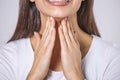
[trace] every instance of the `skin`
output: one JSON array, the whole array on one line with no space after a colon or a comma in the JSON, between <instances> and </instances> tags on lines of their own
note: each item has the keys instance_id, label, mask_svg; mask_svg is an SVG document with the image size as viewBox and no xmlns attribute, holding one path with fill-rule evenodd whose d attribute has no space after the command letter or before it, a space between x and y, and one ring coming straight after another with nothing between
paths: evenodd
<instances>
[{"instance_id":1,"label":"skin","mask_svg":"<svg viewBox=\"0 0 120 80\"><path fill-rule=\"evenodd\" d=\"M44 3L44 0L31 0L31 1L36 3L37 8L40 10L41 20L41 29L39 32L35 32L33 37L31 37L31 43L35 54L34 55L35 59L34 60L33 65L29 74L27 78L27 80L44 80L45 76L46 77L49 70L50 69L56 71L63 71L64 74L67 80L82 80L84 79L83 74L81 68L81 59L87 54L87 50L88 51L92 41L92 37L86 33L82 31L79 27L77 23L77 17L76 13L80 6L81 2L80 0L73 0L71 4L66 7L63 8L50 6L50 5L46 7ZM71 12L71 7L74 11ZM58 15L56 15L57 13L58 10ZM77 5L75 4L76 2L77 4ZM48 17L51 16L53 17ZM42 6L39 6L40 5Z\"/></svg>"}]
</instances>

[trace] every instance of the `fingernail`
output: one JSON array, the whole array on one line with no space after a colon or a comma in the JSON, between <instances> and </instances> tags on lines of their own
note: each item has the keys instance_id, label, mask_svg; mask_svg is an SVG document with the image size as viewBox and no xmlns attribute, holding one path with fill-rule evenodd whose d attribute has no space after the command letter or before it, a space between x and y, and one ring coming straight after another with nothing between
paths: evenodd
<instances>
[{"instance_id":1,"label":"fingernail","mask_svg":"<svg viewBox=\"0 0 120 80\"><path fill-rule=\"evenodd\" d=\"M68 18L66 17L64 19L66 22Z\"/></svg>"},{"instance_id":2,"label":"fingernail","mask_svg":"<svg viewBox=\"0 0 120 80\"><path fill-rule=\"evenodd\" d=\"M54 19L52 18L54 17L50 17L50 20Z\"/></svg>"},{"instance_id":3,"label":"fingernail","mask_svg":"<svg viewBox=\"0 0 120 80\"><path fill-rule=\"evenodd\" d=\"M34 32L34 35L36 35L36 32Z\"/></svg>"},{"instance_id":4,"label":"fingernail","mask_svg":"<svg viewBox=\"0 0 120 80\"><path fill-rule=\"evenodd\" d=\"M34 36L36 37L37 36L37 32L34 32Z\"/></svg>"}]
</instances>

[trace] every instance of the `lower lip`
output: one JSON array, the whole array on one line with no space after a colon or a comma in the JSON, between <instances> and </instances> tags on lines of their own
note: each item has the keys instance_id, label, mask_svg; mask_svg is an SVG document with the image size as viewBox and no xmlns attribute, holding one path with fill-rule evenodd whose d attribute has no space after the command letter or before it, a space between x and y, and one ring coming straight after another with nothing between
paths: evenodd
<instances>
[{"instance_id":1,"label":"lower lip","mask_svg":"<svg viewBox=\"0 0 120 80\"><path fill-rule=\"evenodd\" d=\"M46 1L53 6L67 6L70 2L71 1L67 2L61 1L62 2L57 1L51 2L48 0Z\"/></svg>"}]
</instances>

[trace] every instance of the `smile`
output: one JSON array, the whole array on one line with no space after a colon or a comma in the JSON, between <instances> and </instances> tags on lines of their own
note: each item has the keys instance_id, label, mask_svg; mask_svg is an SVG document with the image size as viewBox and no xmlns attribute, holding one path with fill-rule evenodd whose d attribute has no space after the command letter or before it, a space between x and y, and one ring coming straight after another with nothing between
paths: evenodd
<instances>
[{"instance_id":1,"label":"smile","mask_svg":"<svg viewBox=\"0 0 120 80\"><path fill-rule=\"evenodd\" d=\"M65 6L69 4L70 2L70 0L47 0L48 3L54 6Z\"/></svg>"}]
</instances>

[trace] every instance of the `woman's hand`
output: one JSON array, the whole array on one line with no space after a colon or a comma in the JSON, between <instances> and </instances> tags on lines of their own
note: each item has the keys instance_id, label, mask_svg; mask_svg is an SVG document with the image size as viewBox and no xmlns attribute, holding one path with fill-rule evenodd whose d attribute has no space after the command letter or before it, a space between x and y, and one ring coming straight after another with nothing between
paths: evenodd
<instances>
[{"instance_id":1,"label":"woman's hand","mask_svg":"<svg viewBox=\"0 0 120 80\"><path fill-rule=\"evenodd\" d=\"M80 46L77 38L76 37L76 33L73 32L72 27L71 27L67 18L64 19L64 21L63 19L59 28L59 35L61 47L61 58L62 62L63 70L64 73L66 78L69 80L83 80L83 77L81 69L81 55Z\"/></svg>"},{"instance_id":2,"label":"woman's hand","mask_svg":"<svg viewBox=\"0 0 120 80\"><path fill-rule=\"evenodd\" d=\"M34 62L31 70L27 78L27 80L43 80L46 76L48 72L50 64L52 53L53 47L54 49L55 39L56 31L54 25L55 27L55 22L53 18L49 18L47 21L46 27L43 33L42 38L40 37L39 33L35 32L34 37L35 35L36 41L36 47L34 51L35 53L34 58Z\"/></svg>"}]
</instances>

